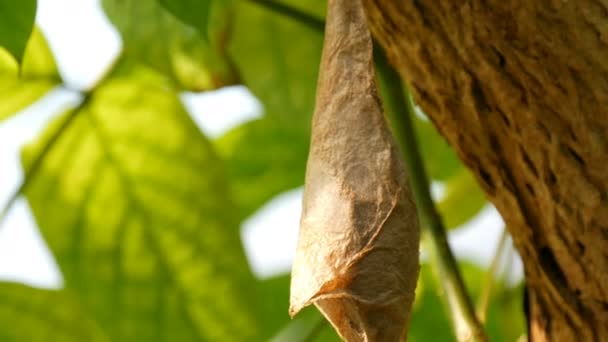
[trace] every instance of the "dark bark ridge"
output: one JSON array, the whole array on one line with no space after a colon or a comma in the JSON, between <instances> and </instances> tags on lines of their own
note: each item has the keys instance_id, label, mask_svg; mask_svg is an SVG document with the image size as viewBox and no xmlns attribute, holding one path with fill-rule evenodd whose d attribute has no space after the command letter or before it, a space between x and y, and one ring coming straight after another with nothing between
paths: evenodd
<instances>
[{"instance_id":1,"label":"dark bark ridge","mask_svg":"<svg viewBox=\"0 0 608 342\"><path fill-rule=\"evenodd\" d=\"M608 341L608 0L470 1L425 1L365 0L367 14L374 34L386 51L390 60L410 86L416 100L467 166L473 170L488 197L502 214L524 262L529 293L531 341Z\"/></svg>"}]
</instances>

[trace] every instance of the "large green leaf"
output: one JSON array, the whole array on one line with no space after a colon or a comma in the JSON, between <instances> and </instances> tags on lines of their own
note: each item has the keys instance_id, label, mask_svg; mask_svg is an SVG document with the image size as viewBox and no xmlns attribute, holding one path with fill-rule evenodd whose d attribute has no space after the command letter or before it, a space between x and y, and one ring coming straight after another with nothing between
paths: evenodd
<instances>
[{"instance_id":1,"label":"large green leaf","mask_svg":"<svg viewBox=\"0 0 608 342\"><path fill-rule=\"evenodd\" d=\"M307 130L314 107L315 90L322 46L323 33L285 16L278 14L250 1L237 1L234 34L230 43L230 51L238 67L245 84L261 101L265 107L267 115L281 118L286 124L301 126ZM316 9L315 14L324 13L325 1L313 0L289 0L282 3L309 11Z\"/></svg>"},{"instance_id":2,"label":"large green leaf","mask_svg":"<svg viewBox=\"0 0 608 342\"><path fill-rule=\"evenodd\" d=\"M18 65L7 52L0 49L0 122L5 119L23 109L34 102L60 82L60 78L52 55L43 36L39 30L34 30L28 44L25 54L20 75Z\"/></svg>"},{"instance_id":3,"label":"large green leaf","mask_svg":"<svg viewBox=\"0 0 608 342\"><path fill-rule=\"evenodd\" d=\"M252 313L253 300L249 288L254 281L244 256L222 167L211 146L185 112L177 95L157 74L141 69L136 73L117 73L98 87L81 107L67 130L61 136L28 187L27 197L42 233L64 273L67 289L76 293L85 307L113 341L196 341L255 340L257 318ZM26 168L59 125L57 121L44 136L26 150L24 156Z\"/></svg>"},{"instance_id":4,"label":"large green leaf","mask_svg":"<svg viewBox=\"0 0 608 342\"><path fill-rule=\"evenodd\" d=\"M298 126L284 125L272 117L266 117L259 120L252 121L240 126L229 132L217 141L218 151L227 162L228 175L232 181L235 196L240 208L239 213L241 218L247 217L267 201L277 194L289 189L297 187L303 184L309 136L305 130Z\"/></svg>"},{"instance_id":5,"label":"large green leaf","mask_svg":"<svg viewBox=\"0 0 608 342\"><path fill-rule=\"evenodd\" d=\"M22 0L18 1L12 0L0 0L0 46L5 47L18 62L21 62L26 45L33 28L36 12L37 0Z\"/></svg>"},{"instance_id":6,"label":"large green leaf","mask_svg":"<svg viewBox=\"0 0 608 342\"><path fill-rule=\"evenodd\" d=\"M161 5L183 22L197 29L204 38L207 39L209 14L212 2L212 0L159 0Z\"/></svg>"},{"instance_id":7,"label":"large green leaf","mask_svg":"<svg viewBox=\"0 0 608 342\"><path fill-rule=\"evenodd\" d=\"M9 283L0 283L0 340L4 342L45 342L49 341L66 342L76 342L87 341L94 342L109 341L94 321L90 320L82 309L70 294L66 291L45 290L28 287L24 285Z\"/></svg>"},{"instance_id":8,"label":"large green leaf","mask_svg":"<svg viewBox=\"0 0 608 342\"><path fill-rule=\"evenodd\" d=\"M224 50L228 36L228 28L230 13L229 1L216 2L213 7L210 20L209 37L208 41L194 28L182 22L163 7L158 0L102 0L103 6L107 15L120 32L123 39L125 56L142 62L165 74L183 89L194 91L208 90L235 83L237 79L233 67Z\"/></svg>"},{"instance_id":9,"label":"large green leaf","mask_svg":"<svg viewBox=\"0 0 608 342\"><path fill-rule=\"evenodd\" d=\"M445 227L449 229L458 227L467 222L482 209L487 202L484 193L472 174L468 169L461 168L458 173L447 180L446 185L445 195L438 205L438 209L444 220Z\"/></svg>"}]
</instances>

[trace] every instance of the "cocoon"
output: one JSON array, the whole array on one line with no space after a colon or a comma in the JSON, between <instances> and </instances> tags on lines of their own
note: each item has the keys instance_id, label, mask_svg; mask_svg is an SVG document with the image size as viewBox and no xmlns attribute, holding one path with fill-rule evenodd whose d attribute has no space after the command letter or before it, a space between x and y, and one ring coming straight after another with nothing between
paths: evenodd
<instances>
[{"instance_id":1,"label":"cocoon","mask_svg":"<svg viewBox=\"0 0 608 342\"><path fill-rule=\"evenodd\" d=\"M290 315L294 315L305 306L314 303L345 341L399 341L406 333L419 270L419 226L415 206L408 186L403 164L384 117L378 94L373 66L372 41L360 0L329 0L325 39L317 91L315 112L313 117L311 145L307 166L303 208L298 244L292 272L290 303Z\"/></svg>"}]
</instances>

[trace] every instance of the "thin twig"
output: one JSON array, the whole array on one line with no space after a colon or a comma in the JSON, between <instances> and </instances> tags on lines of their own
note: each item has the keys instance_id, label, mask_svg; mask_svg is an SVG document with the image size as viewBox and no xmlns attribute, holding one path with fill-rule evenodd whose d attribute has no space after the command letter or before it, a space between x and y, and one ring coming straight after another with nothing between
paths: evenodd
<instances>
[{"instance_id":1,"label":"thin twig","mask_svg":"<svg viewBox=\"0 0 608 342\"><path fill-rule=\"evenodd\" d=\"M482 323L485 322L494 281L498 275L499 267L507 246L508 236L507 230L504 228L490 266L486 274L486 278L483 285L476 310L477 316Z\"/></svg>"},{"instance_id":2,"label":"thin twig","mask_svg":"<svg viewBox=\"0 0 608 342\"><path fill-rule=\"evenodd\" d=\"M413 105L399 75L390 65L381 51L376 48L375 59L379 74L385 82L387 92L385 100L387 101L386 111L391 120L395 137L401 147L412 189L423 225L428 231L431 242L432 253L437 255L430 260L439 273L456 336L459 341L486 341L487 338L481 324L475 315L472 303L468 295L456 261L447 241L447 236L443 223L430 194L430 183L426 173L412 121L415 114Z\"/></svg>"}]
</instances>

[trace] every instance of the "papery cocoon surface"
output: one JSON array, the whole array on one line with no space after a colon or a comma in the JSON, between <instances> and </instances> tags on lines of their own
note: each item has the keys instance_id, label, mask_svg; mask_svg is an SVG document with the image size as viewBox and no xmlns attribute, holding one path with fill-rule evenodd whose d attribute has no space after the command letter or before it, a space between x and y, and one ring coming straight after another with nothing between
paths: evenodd
<instances>
[{"instance_id":1,"label":"papery cocoon surface","mask_svg":"<svg viewBox=\"0 0 608 342\"><path fill-rule=\"evenodd\" d=\"M329 0L324 48L319 77L310 151L307 167L302 218L297 249L292 271L290 315L294 315L305 306L314 303L334 326L342 338L348 341L397 341L405 335L419 270L419 226L415 208L400 156L386 123L377 91L372 56L372 41L360 0Z\"/></svg>"}]
</instances>

